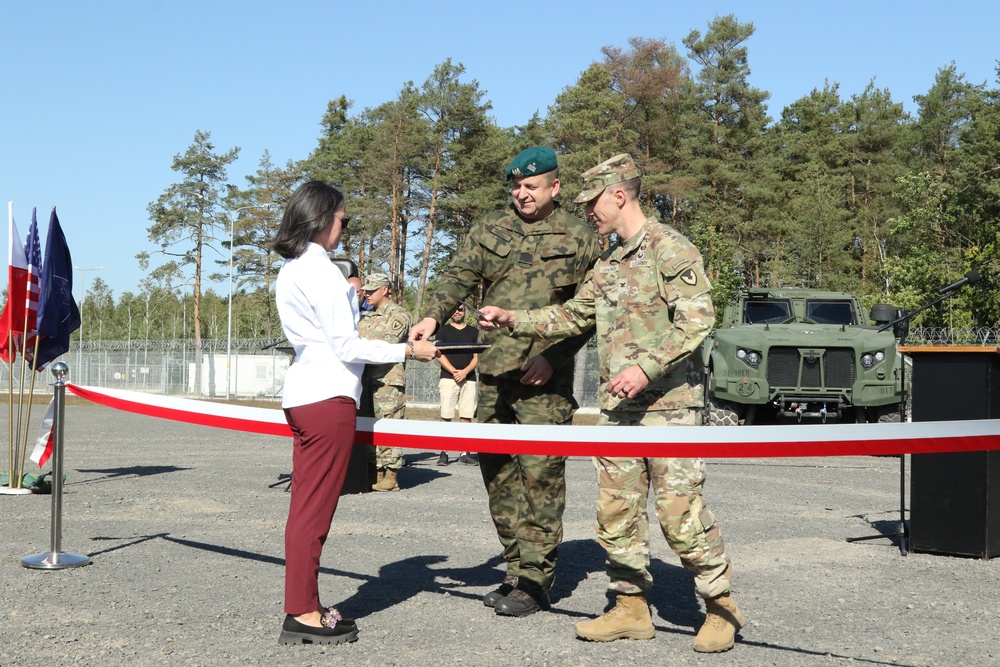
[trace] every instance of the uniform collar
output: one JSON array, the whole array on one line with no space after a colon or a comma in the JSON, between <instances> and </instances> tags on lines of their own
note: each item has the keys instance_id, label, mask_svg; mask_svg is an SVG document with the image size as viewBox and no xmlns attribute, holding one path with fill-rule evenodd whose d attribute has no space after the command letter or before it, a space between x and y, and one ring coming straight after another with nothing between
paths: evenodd
<instances>
[{"instance_id":1,"label":"uniform collar","mask_svg":"<svg viewBox=\"0 0 1000 667\"><path fill-rule=\"evenodd\" d=\"M639 231L630 238L619 242L619 246L620 255L624 256L633 252L643 244L647 239L649 235L651 225L656 222L656 218L647 218L646 222L642 226Z\"/></svg>"}]
</instances>

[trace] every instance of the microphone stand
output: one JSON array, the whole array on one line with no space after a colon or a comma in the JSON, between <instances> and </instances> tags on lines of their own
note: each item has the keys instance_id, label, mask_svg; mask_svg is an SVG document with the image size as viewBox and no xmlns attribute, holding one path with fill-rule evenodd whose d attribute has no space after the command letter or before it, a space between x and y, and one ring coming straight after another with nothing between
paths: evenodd
<instances>
[{"instance_id":1,"label":"microphone stand","mask_svg":"<svg viewBox=\"0 0 1000 667\"><path fill-rule=\"evenodd\" d=\"M900 555L905 556L909 554L909 530L906 520L906 453L899 454L900 464L900 497L899 520L896 532L890 535L882 534L845 538L848 543L876 539L891 539L895 537L899 539ZM916 315L939 303L944 300L953 297L966 283L944 291L934 300L911 312L901 310L902 315L880 327L879 332L892 329L898 325L905 323L897 332L897 340L899 345L904 345L909 331L909 321ZM900 423L906 420L906 406L908 399L908 393L906 389L906 361L901 359L900 368L901 392L901 399L899 407Z\"/></svg>"}]
</instances>

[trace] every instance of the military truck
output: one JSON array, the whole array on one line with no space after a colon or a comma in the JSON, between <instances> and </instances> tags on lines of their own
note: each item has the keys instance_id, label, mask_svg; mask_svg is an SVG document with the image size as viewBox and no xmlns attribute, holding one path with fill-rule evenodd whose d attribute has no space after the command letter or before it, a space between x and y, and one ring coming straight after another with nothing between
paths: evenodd
<instances>
[{"instance_id":1,"label":"military truck","mask_svg":"<svg viewBox=\"0 0 1000 667\"><path fill-rule=\"evenodd\" d=\"M899 422L899 408L902 395L902 360L897 351L897 337L905 339L905 323L885 331L877 330L904 313L889 305L877 304L867 316L858 297L848 293L797 288L756 288L742 291L725 310L722 324L703 343L702 354L706 372L706 423L713 425L795 422Z\"/></svg>"}]
</instances>

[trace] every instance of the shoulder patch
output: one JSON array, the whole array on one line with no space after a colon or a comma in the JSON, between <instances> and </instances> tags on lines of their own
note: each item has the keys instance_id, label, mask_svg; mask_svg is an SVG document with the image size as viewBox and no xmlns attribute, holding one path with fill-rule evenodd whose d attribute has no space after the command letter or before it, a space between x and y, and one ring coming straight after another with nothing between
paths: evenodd
<instances>
[{"instance_id":1,"label":"shoulder patch","mask_svg":"<svg viewBox=\"0 0 1000 667\"><path fill-rule=\"evenodd\" d=\"M697 286L698 282L698 277L696 272L692 268L688 268L682 273L681 273L679 277L682 282L692 287Z\"/></svg>"}]
</instances>

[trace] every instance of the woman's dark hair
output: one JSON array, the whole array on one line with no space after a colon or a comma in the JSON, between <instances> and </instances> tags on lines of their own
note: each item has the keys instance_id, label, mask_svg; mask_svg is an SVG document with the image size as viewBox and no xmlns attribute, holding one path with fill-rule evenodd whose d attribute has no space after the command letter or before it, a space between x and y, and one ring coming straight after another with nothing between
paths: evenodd
<instances>
[{"instance_id":1,"label":"woman's dark hair","mask_svg":"<svg viewBox=\"0 0 1000 667\"><path fill-rule=\"evenodd\" d=\"M272 247L279 255L286 259L296 258L302 255L312 238L329 224L337 210L344 206L345 197L338 189L319 181L311 181L303 184L292 194L288 201Z\"/></svg>"}]
</instances>

